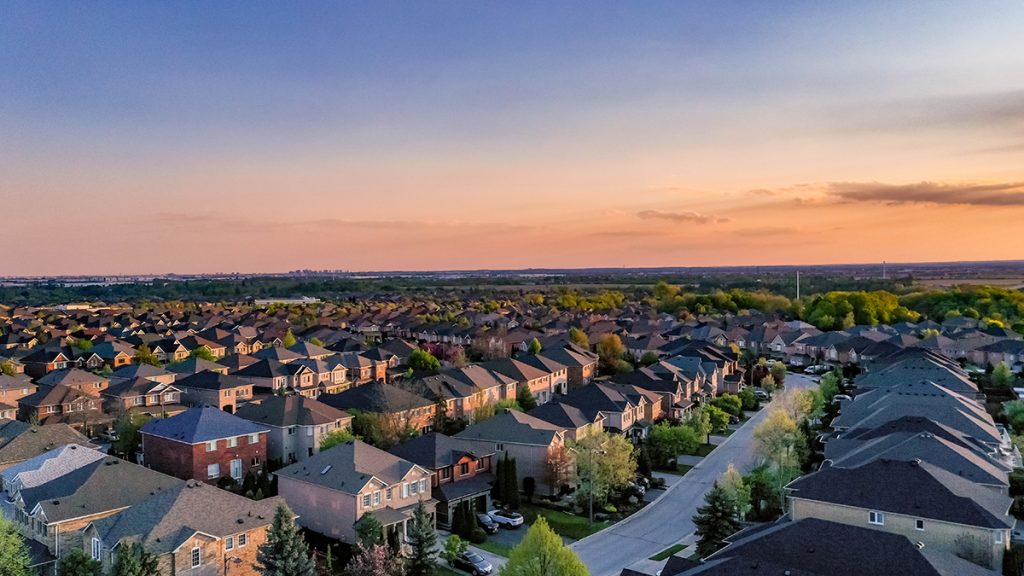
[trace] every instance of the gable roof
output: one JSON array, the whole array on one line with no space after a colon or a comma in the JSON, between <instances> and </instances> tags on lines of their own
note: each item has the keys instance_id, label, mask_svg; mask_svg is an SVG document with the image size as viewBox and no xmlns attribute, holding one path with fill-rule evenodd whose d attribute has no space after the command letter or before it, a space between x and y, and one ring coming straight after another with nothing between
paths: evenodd
<instances>
[{"instance_id":1,"label":"gable roof","mask_svg":"<svg viewBox=\"0 0 1024 576\"><path fill-rule=\"evenodd\" d=\"M5 464L22 461L50 451L59 446L67 444L75 444L91 448L97 448L85 436L67 424L60 423L43 426L33 426L27 423L13 420L0 420L0 464Z\"/></svg>"},{"instance_id":2,"label":"gable roof","mask_svg":"<svg viewBox=\"0 0 1024 576\"><path fill-rule=\"evenodd\" d=\"M354 409L377 413L397 413L412 409L428 407L434 405L429 400L392 385L374 381L334 394L323 394L319 396L318 400L330 406L344 410L350 410Z\"/></svg>"},{"instance_id":3,"label":"gable roof","mask_svg":"<svg viewBox=\"0 0 1024 576\"><path fill-rule=\"evenodd\" d=\"M481 451L478 445L466 442L462 439L432 432L407 441L389 450L391 454L407 460L425 468L433 470L456 464L461 457L468 456L475 459L494 454L493 450Z\"/></svg>"},{"instance_id":4,"label":"gable roof","mask_svg":"<svg viewBox=\"0 0 1024 576\"><path fill-rule=\"evenodd\" d=\"M190 444L196 444L224 438L267 432L267 428L213 407L205 406L191 408L175 416L168 418L150 420L141 429L141 433Z\"/></svg>"},{"instance_id":5,"label":"gable roof","mask_svg":"<svg viewBox=\"0 0 1024 576\"><path fill-rule=\"evenodd\" d=\"M507 410L483 421L472 425L458 433L455 437L470 440L481 440L499 443L531 444L532 445L549 446L563 433L564 429L534 417L528 414L514 410Z\"/></svg>"},{"instance_id":6,"label":"gable roof","mask_svg":"<svg viewBox=\"0 0 1024 576\"><path fill-rule=\"evenodd\" d=\"M350 415L343 411L318 401L300 395L278 396L274 395L267 398L258 404L251 403L241 407L236 412L237 416L249 421L277 427L308 426L327 424L342 420L351 419Z\"/></svg>"},{"instance_id":7,"label":"gable roof","mask_svg":"<svg viewBox=\"0 0 1024 576\"><path fill-rule=\"evenodd\" d=\"M411 462L357 440L352 440L320 452L276 472L279 478L290 478L318 485L351 495L356 495L374 478L388 485L396 484L402 481L416 465Z\"/></svg>"}]
</instances>

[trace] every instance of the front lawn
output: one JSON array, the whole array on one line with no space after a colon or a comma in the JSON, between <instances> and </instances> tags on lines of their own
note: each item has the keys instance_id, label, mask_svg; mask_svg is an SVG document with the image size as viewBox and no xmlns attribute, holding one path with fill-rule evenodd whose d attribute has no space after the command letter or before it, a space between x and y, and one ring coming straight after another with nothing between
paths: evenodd
<instances>
[{"instance_id":1,"label":"front lawn","mask_svg":"<svg viewBox=\"0 0 1024 576\"><path fill-rule=\"evenodd\" d=\"M655 468L655 471L662 472L662 473L680 476L683 476L694 467L690 465L679 464L675 469L667 468Z\"/></svg>"},{"instance_id":2,"label":"front lawn","mask_svg":"<svg viewBox=\"0 0 1024 576\"><path fill-rule=\"evenodd\" d=\"M702 457L706 457L714 450L716 446L712 444L705 443L700 445L694 455Z\"/></svg>"},{"instance_id":3,"label":"front lawn","mask_svg":"<svg viewBox=\"0 0 1024 576\"><path fill-rule=\"evenodd\" d=\"M472 544L474 546L491 553L504 557L508 557L512 549L511 547L491 540L488 540L480 544Z\"/></svg>"},{"instance_id":4,"label":"front lawn","mask_svg":"<svg viewBox=\"0 0 1024 576\"><path fill-rule=\"evenodd\" d=\"M659 561L664 560L687 547L682 544L676 544L668 548L649 558L651 560L655 561Z\"/></svg>"},{"instance_id":5,"label":"front lawn","mask_svg":"<svg viewBox=\"0 0 1024 576\"><path fill-rule=\"evenodd\" d=\"M587 516L579 516L531 504L521 504L520 511L528 524L532 524L538 516L543 516L549 525L555 532L564 537L578 540L597 532L611 525L611 522L600 522L596 521L590 526ZM600 507L595 507L595 513L601 512Z\"/></svg>"},{"instance_id":6,"label":"front lawn","mask_svg":"<svg viewBox=\"0 0 1024 576\"><path fill-rule=\"evenodd\" d=\"M464 576L464 573L455 570L443 564L439 564L435 572L435 576Z\"/></svg>"}]
</instances>

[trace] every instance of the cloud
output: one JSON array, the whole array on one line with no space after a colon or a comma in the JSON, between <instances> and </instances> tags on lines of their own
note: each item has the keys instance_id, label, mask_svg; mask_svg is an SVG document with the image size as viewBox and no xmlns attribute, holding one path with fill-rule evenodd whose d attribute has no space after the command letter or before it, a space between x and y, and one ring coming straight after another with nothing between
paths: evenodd
<instances>
[{"instance_id":1,"label":"cloud","mask_svg":"<svg viewBox=\"0 0 1024 576\"><path fill-rule=\"evenodd\" d=\"M729 222L728 218L719 217L711 215L707 215L692 211L680 212L667 212L655 210L645 210L635 214L642 219L657 219L668 220L675 223L694 223L699 224L722 223Z\"/></svg>"},{"instance_id":2,"label":"cloud","mask_svg":"<svg viewBox=\"0 0 1024 576\"><path fill-rule=\"evenodd\" d=\"M797 232L797 228L765 226L767 227L758 227L738 229L732 232L735 235L745 237L756 237L781 236L793 234Z\"/></svg>"},{"instance_id":3,"label":"cloud","mask_svg":"<svg viewBox=\"0 0 1024 576\"><path fill-rule=\"evenodd\" d=\"M1012 182L985 184L955 184L923 181L918 183L904 184L889 184L877 182L847 182L831 183L826 186L826 193L830 197L853 202L871 202L897 205L902 204L933 204L987 206L1024 206L1024 182Z\"/></svg>"}]
</instances>

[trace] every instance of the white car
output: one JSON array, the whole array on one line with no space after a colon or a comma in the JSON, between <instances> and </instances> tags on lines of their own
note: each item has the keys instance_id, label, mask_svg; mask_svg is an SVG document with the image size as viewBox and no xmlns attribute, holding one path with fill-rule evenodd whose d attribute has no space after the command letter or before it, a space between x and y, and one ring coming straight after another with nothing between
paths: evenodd
<instances>
[{"instance_id":1,"label":"white car","mask_svg":"<svg viewBox=\"0 0 1024 576\"><path fill-rule=\"evenodd\" d=\"M523 525L524 519L522 515L517 512L506 510L495 509L490 511L487 513L496 524L509 528L514 528Z\"/></svg>"}]
</instances>

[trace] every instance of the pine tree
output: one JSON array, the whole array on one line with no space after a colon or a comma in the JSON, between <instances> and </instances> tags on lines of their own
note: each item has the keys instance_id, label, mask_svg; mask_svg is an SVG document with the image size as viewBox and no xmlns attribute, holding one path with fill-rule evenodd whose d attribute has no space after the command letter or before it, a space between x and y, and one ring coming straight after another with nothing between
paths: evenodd
<instances>
[{"instance_id":1,"label":"pine tree","mask_svg":"<svg viewBox=\"0 0 1024 576\"><path fill-rule=\"evenodd\" d=\"M537 403L528 386L524 385L517 391L516 402L524 412L528 412L537 406Z\"/></svg>"},{"instance_id":2,"label":"pine tree","mask_svg":"<svg viewBox=\"0 0 1024 576\"><path fill-rule=\"evenodd\" d=\"M455 506L451 523L451 530L452 534L463 535L465 528L465 518L464 509L461 503Z\"/></svg>"},{"instance_id":3,"label":"pine tree","mask_svg":"<svg viewBox=\"0 0 1024 576\"><path fill-rule=\"evenodd\" d=\"M505 463L503 459L497 459L495 467L495 481L492 490L492 499L499 501L504 501L504 480L505 478L504 473ZM507 454L506 452L505 458L507 458Z\"/></svg>"},{"instance_id":4,"label":"pine tree","mask_svg":"<svg viewBox=\"0 0 1024 576\"><path fill-rule=\"evenodd\" d=\"M158 573L158 558L144 549L140 543L131 543L126 546L121 547L111 572L111 576L150 576Z\"/></svg>"},{"instance_id":5,"label":"pine tree","mask_svg":"<svg viewBox=\"0 0 1024 576\"><path fill-rule=\"evenodd\" d=\"M355 525L355 530L359 541L365 548L369 548L375 545L384 544L384 539L383 526L372 512L366 512Z\"/></svg>"},{"instance_id":6,"label":"pine tree","mask_svg":"<svg viewBox=\"0 0 1024 576\"><path fill-rule=\"evenodd\" d=\"M257 570L264 576L315 576L315 565L290 511L282 505L277 508L271 527L268 531L266 542L257 549Z\"/></svg>"},{"instance_id":7,"label":"pine tree","mask_svg":"<svg viewBox=\"0 0 1024 576\"><path fill-rule=\"evenodd\" d=\"M506 466L505 497L505 503L507 507L513 510L517 510L520 505L520 497L517 476L517 469L516 458L511 458Z\"/></svg>"},{"instance_id":8,"label":"pine tree","mask_svg":"<svg viewBox=\"0 0 1024 576\"><path fill-rule=\"evenodd\" d=\"M78 548L74 548L58 561L57 573L63 576L100 576L102 569L102 563L93 559L83 550Z\"/></svg>"},{"instance_id":9,"label":"pine tree","mask_svg":"<svg viewBox=\"0 0 1024 576\"><path fill-rule=\"evenodd\" d=\"M698 537L697 552L703 559L724 546L724 540L739 530L741 526L736 517L733 503L724 490L716 484L705 496L705 505L698 508L697 515L692 519L697 528L696 533Z\"/></svg>"},{"instance_id":10,"label":"pine tree","mask_svg":"<svg viewBox=\"0 0 1024 576\"><path fill-rule=\"evenodd\" d=\"M409 543L412 549L407 565L408 576L433 576L436 570L435 548L437 544L437 534L433 525L433 520L421 500L414 509L409 535Z\"/></svg>"}]
</instances>

